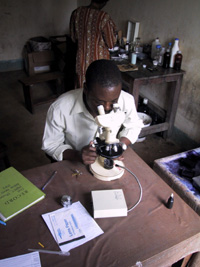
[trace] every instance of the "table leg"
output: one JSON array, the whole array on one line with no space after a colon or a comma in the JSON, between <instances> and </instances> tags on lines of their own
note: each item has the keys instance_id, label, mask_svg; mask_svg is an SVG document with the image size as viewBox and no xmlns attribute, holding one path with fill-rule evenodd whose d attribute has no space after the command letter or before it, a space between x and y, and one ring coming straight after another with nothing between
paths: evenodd
<instances>
[{"instance_id":1,"label":"table leg","mask_svg":"<svg viewBox=\"0 0 200 267\"><path fill-rule=\"evenodd\" d=\"M164 140L170 137L172 133L174 123L177 109L180 92L183 76L179 76L177 80L177 81L170 82L171 84L171 86L170 91L171 89L169 101L167 109L166 118L166 122L170 123L169 124L168 130L163 133Z\"/></svg>"},{"instance_id":2,"label":"table leg","mask_svg":"<svg viewBox=\"0 0 200 267\"><path fill-rule=\"evenodd\" d=\"M26 107L29 111L30 113L34 113L33 105L32 94L32 86L34 85L27 86L23 84L23 88L24 96Z\"/></svg>"},{"instance_id":3,"label":"table leg","mask_svg":"<svg viewBox=\"0 0 200 267\"><path fill-rule=\"evenodd\" d=\"M122 73L122 76L123 84L125 88L123 88L124 90L132 95L133 95L135 102L136 110L138 106L139 94L139 85L136 80L129 76L125 73Z\"/></svg>"}]
</instances>

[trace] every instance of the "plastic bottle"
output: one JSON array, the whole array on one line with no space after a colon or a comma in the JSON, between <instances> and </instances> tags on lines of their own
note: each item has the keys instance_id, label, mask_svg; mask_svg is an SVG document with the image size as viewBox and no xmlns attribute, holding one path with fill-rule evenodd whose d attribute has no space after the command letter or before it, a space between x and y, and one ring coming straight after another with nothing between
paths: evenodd
<instances>
[{"instance_id":1,"label":"plastic bottle","mask_svg":"<svg viewBox=\"0 0 200 267\"><path fill-rule=\"evenodd\" d=\"M131 42L129 44L129 52L132 52L130 53L134 52L134 44L135 43Z\"/></svg>"},{"instance_id":2,"label":"plastic bottle","mask_svg":"<svg viewBox=\"0 0 200 267\"><path fill-rule=\"evenodd\" d=\"M175 70L180 70L181 69L181 65L183 56L182 57L181 51L178 51L176 55L175 54L174 67Z\"/></svg>"},{"instance_id":3,"label":"plastic bottle","mask_svg":"<svg viewBox=\"0 0 200 267\"><path fill-rule=\"evenodd\" d=\"M125 48L126 52L129 52L129 42L127 41L125 45Z\"/></svg>"},{"instance_id":4,"label":"plastic bottle","mask_svg":"<svg viewBox=\"0 0 200 267\"><path fill-rule=\"evenodd\" d=\"M134 49L135 53L139 53L140 51L139 52L140 46L140 37L137 37L136 40Z\"/></svg>"},{"instance_id":5,"label":"plastic bottle","mask_svg":"<svg viewBox=\"0 0 200 267\"><path fill-rule=\"evenodd\" d=\"M161 45L156 45L156 53L154 57L154 58L157 62L158 65L160 59L161 53Z\"/></svg>"},{"instance_id":6,"label":"plastic bottle","mask_svg":"<svg viewBox=\"0 0 200 267\"><path fill-rule=\"evenodd\" d=\"M171 52L170 63L170 67L173 68L174 66L174 61L176 53L179 51L179 40L180 39L176 38L173 46Z\"/></svg>"},{"instance_id":7,"label":"plastic bottle","mask_svg":"<svg viewBox=\"0 0 200 267\"><path fill-rule=\"evenodd\" d=\"M157 45L161 45L161 44L158 37L152 42L151 53L151 58L154 59L155 59L156 51L156 47Z\"/></svg>"},{"instance_id":8,"label":"plastic bottle","mask_svg":"<svg viewBox=\"0 0 200 267\"><path fill-rule=\"evenodd\" d=\"M158 60L158 65L161 66L163 65L163 61L165 52L165 47L162 47L160 53L159 62Z\"/></svg>"},{"instance_id":9,"label":"plastic bottle","mask_svg":"<svg viewBox=\"0 0 200 267\"><path fill-rule=\"evenodd\" d=\"M168 47L164 55L163 62L163 68L168 69L169 68L170 60L170 50Z\"/></svg>"}]
</instances>

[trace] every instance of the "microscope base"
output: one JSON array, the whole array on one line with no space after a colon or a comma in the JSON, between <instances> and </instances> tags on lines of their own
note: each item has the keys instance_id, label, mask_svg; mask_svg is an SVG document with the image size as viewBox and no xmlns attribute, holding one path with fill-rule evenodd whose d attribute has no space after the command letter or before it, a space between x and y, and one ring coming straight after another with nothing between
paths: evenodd
<instances>
[{"instance_id":1,"label":"microscope base","mask_svg":"<svg viewBox=\"0 0 200 267\"><path fill-rule=\"evenodd\" d=\"M124 173L124 169L120 168L115 166L111 169L110 170L106 169L99 163L98 159L98 157L94 163L90 165L90 170L95 177L100 180L105 181L109 181L121 178ZM124 166L123 162L121 161L115 160L114 163L119 165Z\"/></svg>"}]
</instances>

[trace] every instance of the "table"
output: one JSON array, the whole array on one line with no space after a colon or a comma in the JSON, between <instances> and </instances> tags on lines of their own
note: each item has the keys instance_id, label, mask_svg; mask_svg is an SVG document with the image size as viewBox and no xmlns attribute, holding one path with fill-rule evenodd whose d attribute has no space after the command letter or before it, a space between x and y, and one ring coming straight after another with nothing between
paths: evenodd
<instances>
[{"instance_id":1,"label":"table","mask_svg":"<svg viewBox=\"0 0 200 267\"><path fill-rule=\"evenodd\" d=\"M141 183L143 190L143 198L139 205L125 217L95 219L104 232L104 234L90 241L83 245L72 250L70 257L64 257L56 255L40 254L42 266L54 266L58 267L63 266L97 267L104 266L122 267L134 266L140 261L143 267L168 266L186 256L200 250L200 218L133 150L130 147L125 153L125 166L135 173ZM45 188L46 198L32 207L8 221L6 226L1 226L0 259L27 253L27 248L42 248L37 244L40 242L49 250L59 250L57 245L42 218L42 214L61 208L60 201L61 196L65 194L69 194L74 202L80 201L87 210L92 214L91 190L110 189L123 189L128 207L130 208L139 198L139 188L136 181L130 173L126 172L123 177L118 180L109 182L105 182L98 180L91 175L83 164L75 162L64 161L56 163L50 164L25 171L22 173L31 181L40 188L47 180L54 170L58 170L57 175L51 183ZM175 198L173 209L167 209L165 205L166 201L173 191ZM84 173L76 178L72 174L75 168Z\"/></svg>"},{"instance_id":2,"label":"table","mask_svg":"<svg viewBox=\"0 0 200 267\"><path fill-rule=\"evenodd\" d=\"M135 100L136 107L138 106L139 94L140 86L145 85L157 84L166 83L171 84L168 87L169 97L169 101L165 116L166 116L165 121L162 123L143 128L141 132L140 137L155 133L164 131L163 135L165 139L170 137L174 123L177 109L179 96L182 82L183 76L185 72L182 70L178 71L171 68L169 69L165 69L159 66L158 66L156 71L149 71L148 66L152 67L152 63L148 60L141 63L142 64L137 64L139 69L135 71L121 72L123 81L127 91L134 96ZM147 68L143 68L143 64L147 64ZM157 108L156 106L157 111L159 111Z\"/></svg>"},{"instance_id":3,"label":"table","mask_svg":"<svg viewBox=\"0 0 200 267\"><path fill-rule=\"evenodd\" d=\"M35 106L42 105L40 104L50 103L54 101L60 95L64 92L64 90L62 84L64 77L63 73L59 71L53 71L55 72L51 72L39 74L32 76L25 77L18 80L22 85L23 87L24 98L26 107L30 113L34 114L34 112ZM40 100L34 101L33 93L34 91L34 85L35 85L47 82L52 82L52 81L56 82L55 90L56 92L50 96Z\"/></svg>"}]
</instances>

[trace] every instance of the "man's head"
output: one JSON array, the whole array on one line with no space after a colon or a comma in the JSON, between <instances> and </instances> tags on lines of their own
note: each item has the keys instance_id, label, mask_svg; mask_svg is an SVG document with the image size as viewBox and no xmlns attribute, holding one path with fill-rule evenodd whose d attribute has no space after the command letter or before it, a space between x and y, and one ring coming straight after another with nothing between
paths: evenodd
<instances>
[{"instance_id":1,"label":"man's head","mask_svg":"<svg viewBox=\"0 0 200 267\"><path fill-rule=\"evenodd\" d=\"M91 6L92 6L98 9L102 9L107 3L109 0L91 0Z\"/></svg>"},{"instance_id":2,"label":"man's head","mask_svg":"<svg viewBox=\"0 0 200 267\"><path fill-rule=\"evenodd\" d=\"M110 0L93 0L90 2L100 3L101 4L106 3Z\"/></svg>"},{"instance_id":3,"label":"man's head","mask_svg":"<svg viewBox=\"0 0 200 267\"><path fill-rule=\"evenodd\" d=\"M84 86L85 103L88 110L94 117L98 115L97 106L103 105L106 113L110 112L113 108L113 104L118 102L118 100L121 90L122 83L121 78L121 74L118 68L115 63L109 60L101 59L103 60L97 60L91 63L86 72L86 82Z\"/></svg>"}]
</instances>

